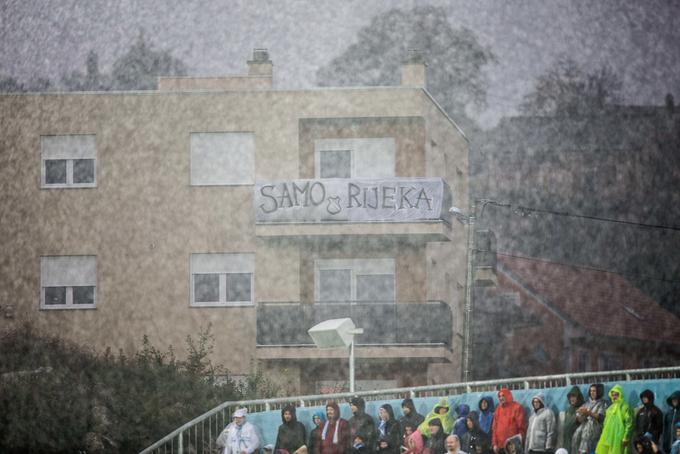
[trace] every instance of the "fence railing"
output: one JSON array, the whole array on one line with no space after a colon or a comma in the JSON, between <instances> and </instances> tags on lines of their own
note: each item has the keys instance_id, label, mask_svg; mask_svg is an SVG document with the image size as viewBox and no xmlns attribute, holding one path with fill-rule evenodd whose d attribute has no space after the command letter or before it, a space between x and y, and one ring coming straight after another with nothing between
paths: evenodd
<instances>
[{"instance_id":1,"label":"fence railing","mask_svg":"<svg viewBox=\"0 0 680 454\"><path fill-rule=\"evenodd\" d=\"M680 367L624 370L601 372L589 372L480 381L370 391L290 397L243 401L227 401L183 425L147 448L140 454L163 453L216 453L215 439L231 419L232 412L237 408L246 407L249 413L254 413L273 410L279 410L285 405L295 401L302 407L323 406L330 399L342 402L355 395L360 395L366 400L385 400L439 396L452 396L470 392L496 391L499 387L504 386L514 390L522 389L551 388L598 382L621 382L637 380L680 378Z\"/></svg>"}]
</instances>

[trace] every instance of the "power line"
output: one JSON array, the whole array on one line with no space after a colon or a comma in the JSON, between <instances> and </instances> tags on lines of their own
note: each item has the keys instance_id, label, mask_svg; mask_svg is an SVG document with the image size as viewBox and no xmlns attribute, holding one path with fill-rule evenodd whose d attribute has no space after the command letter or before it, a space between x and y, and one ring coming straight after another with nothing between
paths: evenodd
<instances>
[{"instance_id":1,"label":"power line","mask_svg":"<svg viewBox=\"0 0 680 454\"><path fill-rule=\"evenodd\" d=\"M640 275L637 276L627 275L615 271L584 265L580 265L552 260L534 257L525 256L506 252L497 251L496 254L502 256L516 258L545 263L552 263L567 266L594 271L605 272L611 274L616 274L631 279L636 279L653 280L675 284L680 284L680 281L650 276Z\"/></svg>"},{"instance_id":2,"label":"power line","mask_svg":"<svg viewBox=\"0 0 680 454\"><path fill-rule=\"evenodd\" d=\"M521 205L516 205L513 211L516 214L526 217L531 215L531 213L539 213L557 216L568 217L606 222L633 226L645 228L667 230L676 231L680 231L680 226L667 225L661 224L652 224L634 221L602 217L600 216L586 215L546 209L529 207ZM490 205L512 208L513 205L506 203L487 203Z\"/></svg>"}]
</instances>

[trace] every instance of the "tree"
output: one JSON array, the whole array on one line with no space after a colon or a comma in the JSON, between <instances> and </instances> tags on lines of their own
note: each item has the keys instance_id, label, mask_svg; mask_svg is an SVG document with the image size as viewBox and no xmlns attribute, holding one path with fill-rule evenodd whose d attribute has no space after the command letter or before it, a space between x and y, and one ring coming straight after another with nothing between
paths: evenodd
<instances>
[{"instance_id":1,"label":"tree","mask_svg":"<svg viewBox=\"0 0 680 454\"><path fill-rule=\"evenodd\" d=\"M108 76L100 72L99 67L99 60L98 55L94 50L90 50L86 59L86 74L76 71L72 72L70 75L62 77L62 82L66 89L70 91L98 91L110 89L111 84Z\"/></svg>"},{"instance_id":2,"label":"tree","mask_svg":"<svg viewBox=\"0 0 680 454\"><path fill-rule=\"evenodd\" d=\"M487 82L483 72L485 66L496 61L490 49L481 45L472 31L464 27L455 28L449 23L445 8L430 6L419 6L409 10L393 9L373 18L370 24L359 31L357 41L317 72L317 82L323 86L378 85L398 85L400 76L400 66L410 49L419 49L428 65L427 89L446 111L457 120L469 121L465 113L466 107L483 107L486 103Z\"/></svg>"},{"instance_id":3,"label":"tree","mask_svg":"<svg viewBox=\"0 0 680 454\"><path fill-rule=\"evenodd\" d=\"M525 96L520 108L523 113L535 115L548 115L552 116L569 115L586 115L601 111L607 106L620 102L620 93L622 86L621 78L608 66L604 66L594 71L588 72L572 59L568 58L559 58L554 65L536 79L534 90Z\"/></svg>"},{"instance_id":4,"label":"tree","mask_svg":"<svg viewBox=\"0 0 680 454\"><path fill-rule=\"evenodd\" d=\"M144 39L144 34L140 32L137 40L128 51L114 62L111 76L113 89L122 90L153 90L157 88L157 77L162 76L181 76L186 75L187 69L185 64L165 50L156 50Z\"/></svg>"}]
</instances>

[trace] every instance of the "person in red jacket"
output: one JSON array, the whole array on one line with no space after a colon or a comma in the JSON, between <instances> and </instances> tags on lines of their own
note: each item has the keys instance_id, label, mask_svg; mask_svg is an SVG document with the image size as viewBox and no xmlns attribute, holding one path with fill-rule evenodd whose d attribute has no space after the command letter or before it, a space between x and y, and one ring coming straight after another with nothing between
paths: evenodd
<instances>
[{"instance_id":1,"label":"person in red jacket","mask_svg":"<svg viewBox=\"0 0 680 454\"><path fill-rule=\"evenodd\" d=\"M501 388L498 393L499 405L495 410L492 428L492 443L493 451L497 454L503 452L506 441L513 436L520 435L522 440L525 438L527 429L524 409L520 403L514 401L510 390L506 388Z\"/></svg>"},{"instance_id":2,"label":"person in red jacket","mask_svg":"<svg viewBox=\"0 0 680 454\"><path fill-rule=\"evenodd\" d=\"M327 419L322 429L318 431L315 446L315 452L311 454L345 454L349 452L351 446L350 441L350 430L348 421L340 417L340 410L338 404L334 401L329 401L326 406L326 413Z\"/></svg>"}]
</instances>

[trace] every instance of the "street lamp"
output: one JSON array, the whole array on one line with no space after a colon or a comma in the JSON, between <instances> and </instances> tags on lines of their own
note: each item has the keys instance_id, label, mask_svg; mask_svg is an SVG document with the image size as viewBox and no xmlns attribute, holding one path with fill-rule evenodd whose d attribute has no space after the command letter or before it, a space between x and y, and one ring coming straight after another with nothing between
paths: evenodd
<instances>
[{"instance_id":1,"label":"street lamp","mask_svg":"<svg viewBox=\"0 0 680 454\"><path fill-rule=\"evenodd\" d=\"M340 319L332 319L321 322L309 329L308 332L315 344L319 348L329 348L350 347L349 360L349 371L350 393L355 391L354 349L354 336L364 333L362 328L356 328L354 322L349 318L344 318Z\"/></svg>"},{"instance_id":2,"label":"street lamp","mask_svg":"<svg viewBox=\"0 0 680 454\"><path fill-rule=\"evenodd\" d=\"M470 375L471 339L472 334L471 330L473 306L472 287L474 258L475 230L475 223L478 218L477 213L477 208L481 207L479 218L483 215L485 207L489 204L497 206L507 207L511 205L506 203L502 203L489 199L476 199L471 203L469 215L465 215L459 207L453 206L448 210L460 223L468 226L467 235L467 266L464 317L463 350L463 355L462 359L463 367L463 382L469 381Z\"/></svg>"}]
</instances>

